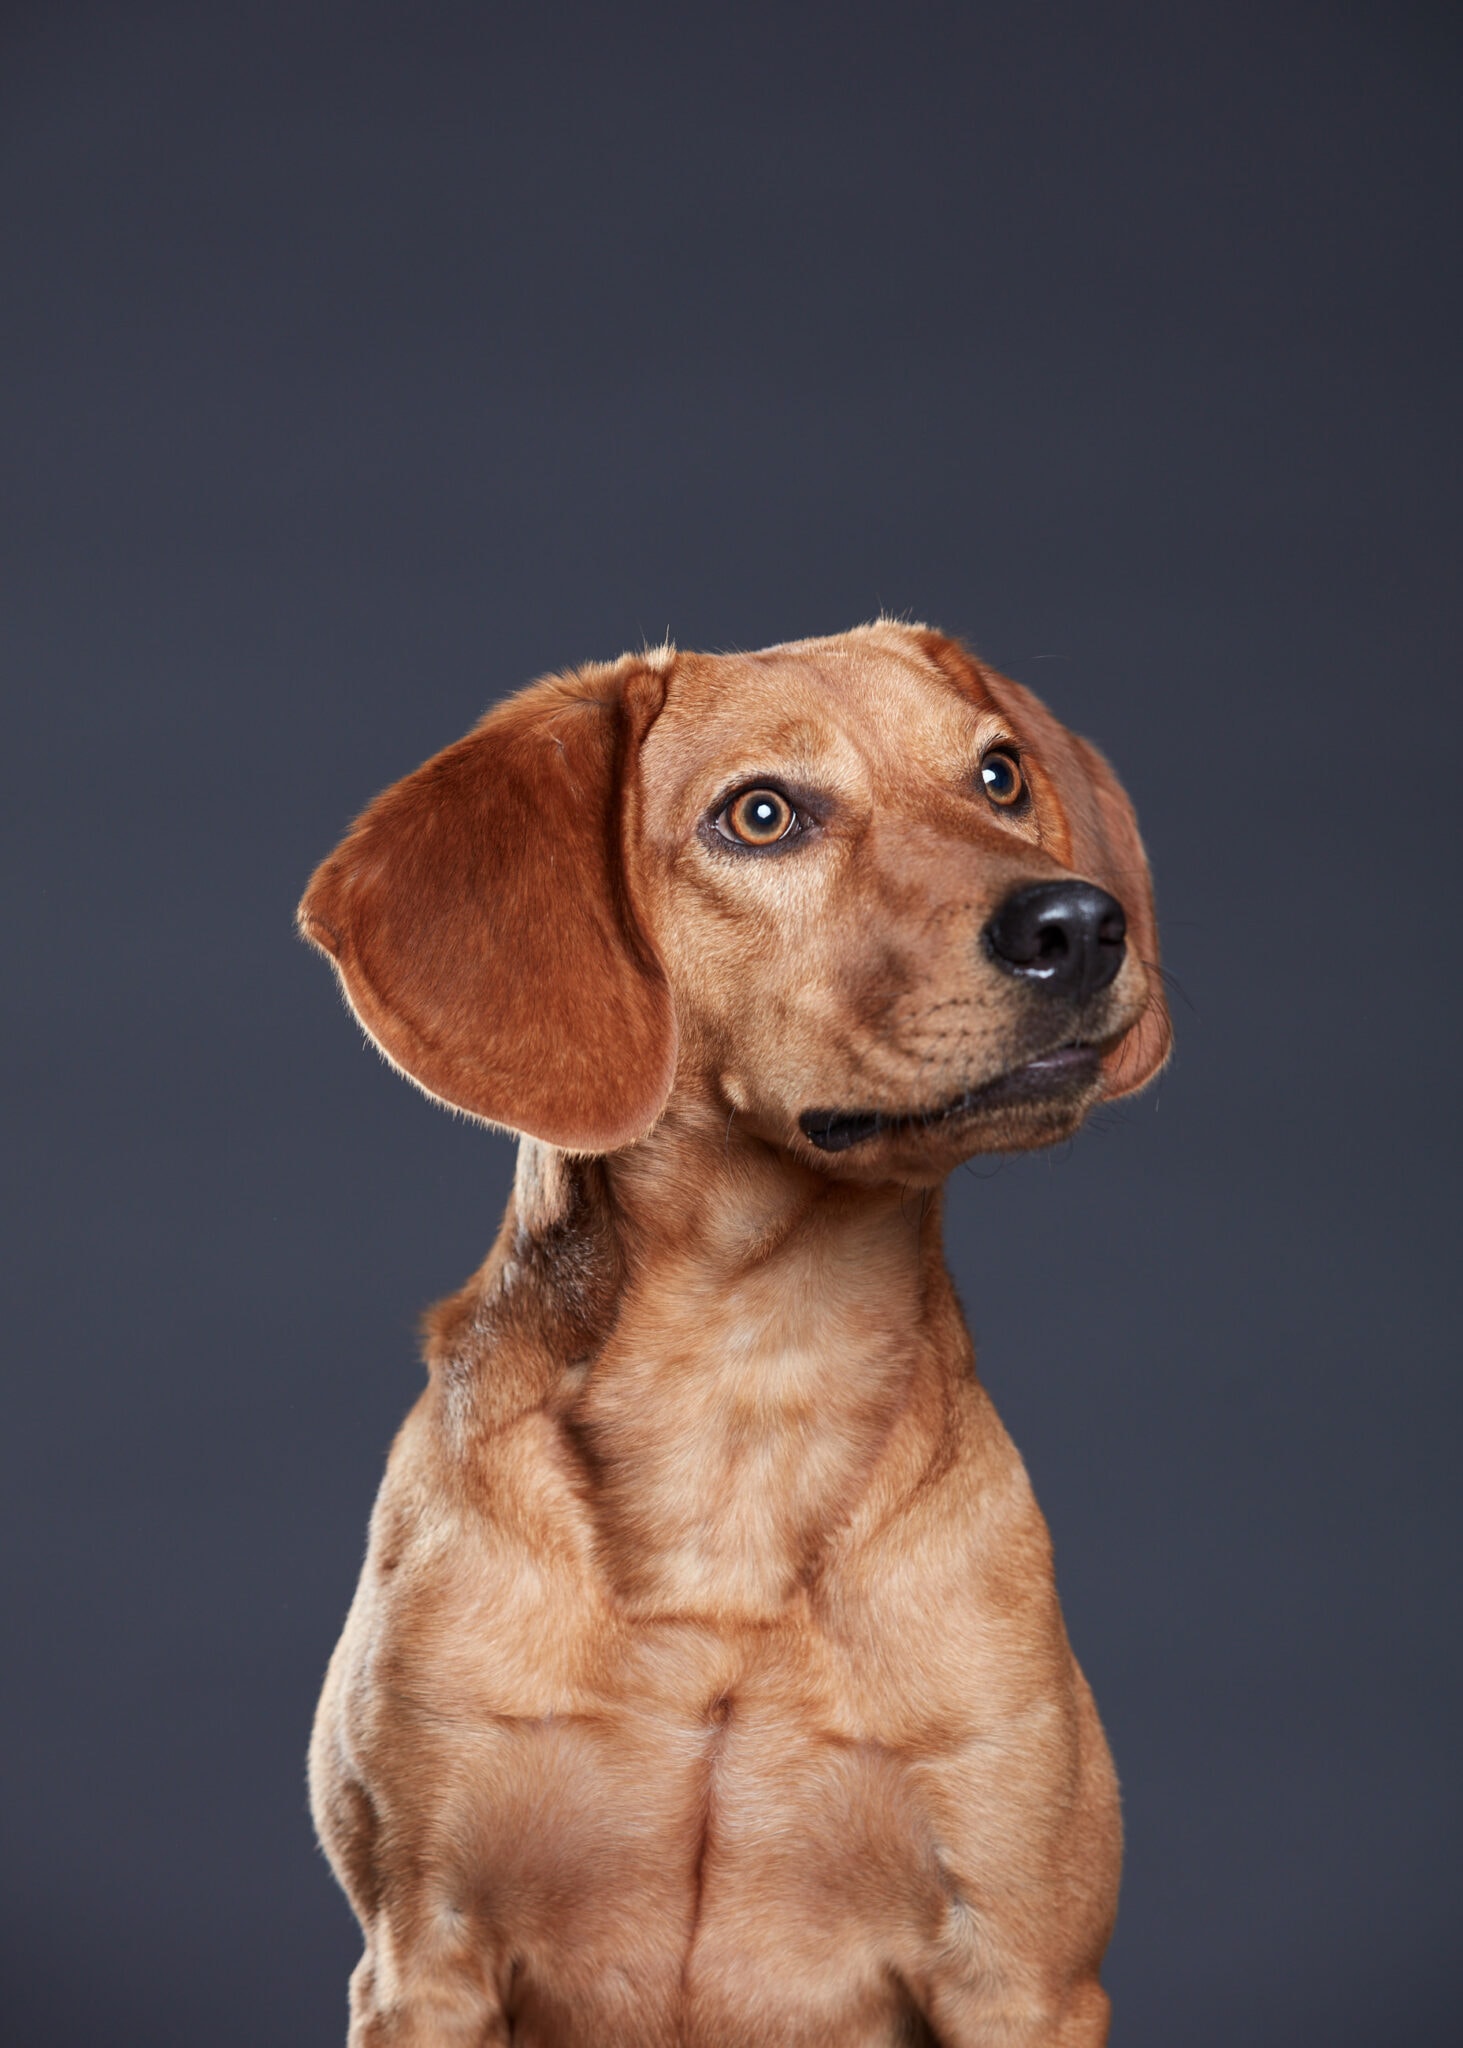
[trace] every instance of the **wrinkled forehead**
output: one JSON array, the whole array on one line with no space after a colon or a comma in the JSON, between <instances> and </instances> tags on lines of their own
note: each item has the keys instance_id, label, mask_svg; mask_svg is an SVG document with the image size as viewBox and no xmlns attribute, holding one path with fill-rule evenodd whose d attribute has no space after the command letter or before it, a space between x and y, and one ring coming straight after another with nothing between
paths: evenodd
<instances>
[{"instance_id":1,"label":"wrinkled forehead","mask_svg":"<svg viewBox=\"0 0 1463 2048\"><path fill-rule=\"evenodd\" d=\"M908 657L883 648L817 643L751 655L678 657L661 711L646 739L643 758L648 813L666 822L705 805L738 782L766 775L856 798L936 778L943 782L974 761L1003 727L998 709L976 677L961 685L913 652Z\"/></svg>"}]
</instances>

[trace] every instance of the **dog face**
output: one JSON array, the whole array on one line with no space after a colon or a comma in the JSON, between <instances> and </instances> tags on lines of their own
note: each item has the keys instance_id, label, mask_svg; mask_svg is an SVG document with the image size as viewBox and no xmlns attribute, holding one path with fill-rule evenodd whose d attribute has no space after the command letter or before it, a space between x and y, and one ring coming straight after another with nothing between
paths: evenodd
<instances>
[{"instance_id":1,"label":"dog face","mask_svg":"<svg viewBox=\"0 0 1463 2048\"><path fill-rule=\"evenodd\" d=\"M838 1177L927 1179L977 1151L1023 1149L1067 1137L1094 1103L1144 1080L1167 1050L1149 880L1130 810L1108 767L1014 685L987 673L953 643L905 627L888 626L744 657L682 658L641 753L639 901L674 996L684 1051L746 1128Z\"/></svg>"},{"instance_id":2,"label":"dog face","mask_svg":"<svg viewBox=\"0 0 1463 2048\"><path fill-rule=\"evenodd\" d=\"M933 1181L975 1151L1023 1149L1067 1137L1094 1104L1140 1087L1166 1058L1169 1040L1148 871L1130 806L1106 763L1023 690L927 630L884 622L848 634L735 657L659 654L534 687L492 713L474 733L381 798L313 880L300 913L304 931L333 957L353 1007L387 1054L429 1091L470 1112L575 1150L607 1151L643 1135L677 1088L820 1171L843 1179Z\"/></svg>"}]
</instances>

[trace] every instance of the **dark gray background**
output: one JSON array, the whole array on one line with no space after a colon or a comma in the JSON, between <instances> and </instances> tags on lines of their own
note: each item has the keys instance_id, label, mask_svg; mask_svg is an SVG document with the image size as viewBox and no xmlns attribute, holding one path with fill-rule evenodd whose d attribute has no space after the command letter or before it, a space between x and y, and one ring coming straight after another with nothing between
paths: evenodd
<instances>
[{"instance_id":1,"label":"dark gray background","mask_svg":"<svg viewBox=\"0 0 1463 2048\"><path fill-rule=\"evenodd\" d=\"M413 1319L481 1258L505 1191L510 1147L433 1111L368 1052L290 922L302 881L361 803L535 673L671 632L686 646L755 645L901 609L963 633L1110 750L1137 798L1157 873L1180 1037L1163 1086L1058 1153L956 1176L949 1247L991 1384L1053 1524L1070 1627L1103 1709L1126 1788L1130 1860L1109 1975L1119 2048L1458 2040L1457 1213L1458 43L1447 9L1400 5L621 8L45 6L2 14L4 590L7 1118L5 2033L28 2048L250 2048L338 2042L356 1933L310 1836L301 1763L314 1696L352 1585L385 1446L418 1386Z\"/></svg>"}]
</instances>

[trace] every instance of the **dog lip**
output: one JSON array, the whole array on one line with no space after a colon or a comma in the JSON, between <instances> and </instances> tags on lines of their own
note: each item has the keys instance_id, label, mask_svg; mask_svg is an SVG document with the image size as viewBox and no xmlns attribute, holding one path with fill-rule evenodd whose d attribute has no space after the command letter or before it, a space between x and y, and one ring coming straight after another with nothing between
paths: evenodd
<instances>
[{"instance_id":1,"label":"dog lip","mask_svg":"<svg viewBox=\"0 0 1463 2048\"><path fill-rule=\"evenodd\" d=\"M799 1127L807 1140L824 1152L839 1152L881 1135L922 1131L984 1110L1043 1100L1068 1093L1095 1078L1101 1057L1101 1048L1089 1043L1070 1042L1031 1059L941 1105L927 1110L906 1112L810 1110L800 1115Z\"/></svg>"}]
</instances>

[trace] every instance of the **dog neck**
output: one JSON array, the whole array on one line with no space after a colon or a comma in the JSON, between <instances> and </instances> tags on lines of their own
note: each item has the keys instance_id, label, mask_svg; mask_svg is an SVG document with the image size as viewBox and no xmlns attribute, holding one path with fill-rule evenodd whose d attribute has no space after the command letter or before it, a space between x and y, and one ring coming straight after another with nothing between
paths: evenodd
<instances>
[{"instance_id":1,"label":"dog neck","mask_svg":"<svg viewBox=\"0 0 1463 2048\"><path fill-rule=\"evenodd\" d=\"M566 1376L558 1413L588 1475L598 1543L621 1597L641 1610L772 1619L814 1579L829 1551L877 1491L915 1482L948 1426L951 1317L964 1338L941 1254L938 1193L888 1186L865 1188L834 1182L728 1126L722 1110L676 1101L649 1137L599 1166L598 1229L608 1222L616 1272L612 1319L593 1358ZM576 1169L546 1148L523 1146L517 1194L519 1229L562 1230Z\"/></svg>"}]
</instances>

